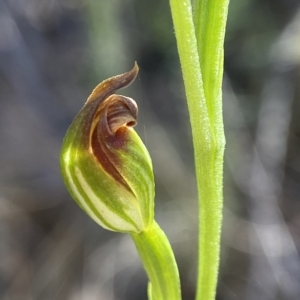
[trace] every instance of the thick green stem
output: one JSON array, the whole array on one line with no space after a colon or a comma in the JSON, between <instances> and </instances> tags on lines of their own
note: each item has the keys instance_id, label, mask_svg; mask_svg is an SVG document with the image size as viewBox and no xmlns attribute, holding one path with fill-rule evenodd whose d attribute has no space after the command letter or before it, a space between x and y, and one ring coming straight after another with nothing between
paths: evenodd
<instances>
[{"instance_id":1,"label":"thick green stem","mask_svg":"<svg viewBox=\"0 0 300 300\"><path fill-rule=\"evenodd\" d=\"M135 244L148 276L150 280L150 284L148 288L148 295L151 300L180 300L181 298L180 284L178 271L175 259L169 242L166 236L157 223L153 221L153 225L148 229L139 234L130 234Z\"/></svg>"},{"instance_id":2,"label":"thick green stem","mask_svg":"<svg viewBox=\"0 0 300 300\"><path fill-rule=\"evenodd\" d=\"M210 199L204 199L201 206L206 208L200 211L200 248L199 257L200 263L198 273L197 299L214 299L215 293L208 287L217 285L217 269L211 271L211 266L210 261L217 259L213 255L219 256L219 247L215 247L218 253L211 253L212 243L219 242L222 217L222 188L223 160L225 140L224 135L222 111L222 89L223 67L223 48L229 0L195 0L194 5L194 18L197 43L205 94L213 137L213 141L211 166L214 172L212 179L215 185L214 196ZM216 233L215 238L211 241L212 227ZM208 220L211 217L215 218L213 222ZM215 210L213 215L211 210ZM206 275L211 273L211 277Z\"/></svg>"},{"instance_id":3,"label":"thick green stem","mask_svg":"<svg viewBox=\"0 0 300 300\"><path fill-rule=\"evenodd\" d=\"M221 230L223 193L222 192L223 158L225 141L223 129L222 110L222 98L221 87L223 72L223 47L228 0L195 0L194 15L193 19L191 0L170 0L171 9L180 60L189 110L193 141L198 192L200 224L199 229L199 261L197 291L197 300L211 300L215 299L219 263L220 247L220 234ZM196 30L194 25L195 19Z\"/></svg>"}]
</instances>

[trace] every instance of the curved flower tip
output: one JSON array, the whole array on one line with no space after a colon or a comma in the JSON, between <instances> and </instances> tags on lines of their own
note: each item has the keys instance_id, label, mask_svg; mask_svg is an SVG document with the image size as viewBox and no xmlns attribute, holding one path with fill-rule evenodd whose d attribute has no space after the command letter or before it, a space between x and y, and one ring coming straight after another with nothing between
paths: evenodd
<instances>
[{"instance_id":1,"label":"curved flower tip","mask_svg":"<svg viewBox=\"0 0 300 300\"><path fill-rule=\"evenodd\" d=\"M98 85L93 91L69 128L64 140L61 153L61 169L65 184L73 198L86 213L99 224L108 229L114 231L139 233L145 229L152 223L154 216L154 180L151 160L149 154L142 141L132 127L136 125L136 120L138 109L134 99L113 93L117 90L127 86L133 82L138 72L138 67L136 63L132 70L123 74L109 78Z\"/></svg>"}]
</instances>

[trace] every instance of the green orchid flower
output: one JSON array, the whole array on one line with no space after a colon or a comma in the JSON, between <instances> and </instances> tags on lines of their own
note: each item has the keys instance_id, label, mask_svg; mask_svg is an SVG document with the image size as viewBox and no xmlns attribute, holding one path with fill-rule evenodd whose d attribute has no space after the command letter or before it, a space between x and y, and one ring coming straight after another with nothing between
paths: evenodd
<instances>
[{"instance_id":1,"label":"green orchid flower","mask_svg":"<svg viewBox=\"0 0 300 300\"><path fill-rule=\"evenodd\" d=\"M127 86L133 82L138 72L138 67L136 63L132 70L123 74L109 78L98 85L93 91L82 108L73 121L68 130L62 146L60 163L65 185L73 198L77 203L92 219L105 228L114 231L134 233L139 233L151 226L154 218L154 181L152 165L148 151L133 127L136 123L138 109L134 99L113 93L117 90Z\"/></svg>"}]
</instances>

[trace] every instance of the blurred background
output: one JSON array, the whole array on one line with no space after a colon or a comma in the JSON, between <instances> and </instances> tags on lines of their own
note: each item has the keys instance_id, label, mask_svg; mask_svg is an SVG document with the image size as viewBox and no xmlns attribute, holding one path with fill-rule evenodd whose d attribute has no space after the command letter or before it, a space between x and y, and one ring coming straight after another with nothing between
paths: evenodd
<instances>
[{"instance_id":1,"label":"blurred background","mask_svg":"<svg viewBox=\"0 0 300 300\"><path fill-rule=\"evenodd\" d=\"M145 300L147 279L129 235L106 231L88 218L71 199L62 182L59 170L59 153L62 140L68 126L96 84L106 78L129 70L135 61L139 62L140 72L134 84L122 92L136 100L140 110L137 129L149 150L153 160L156 179L156 218L167 234L174 249L180 270L184 300L193 299L195 292L197 237L197 204L190 128L180 69L168 1L72 0L1 0L0 5L0 299L7 300ZM224 220L220 274L217 300L300 300L300 105L299 101L300 29L300 0L231 0L225 47L224 106L225 133L227 137L224 180Z\"/></svg>"}]
</instances>

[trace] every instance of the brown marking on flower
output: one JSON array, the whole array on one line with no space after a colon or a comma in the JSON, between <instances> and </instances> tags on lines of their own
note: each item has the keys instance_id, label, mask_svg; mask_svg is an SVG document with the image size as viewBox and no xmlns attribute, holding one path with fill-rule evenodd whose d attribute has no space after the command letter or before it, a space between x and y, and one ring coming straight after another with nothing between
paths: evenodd
<instances>
[{"instance_id":1,"label":"brown marking on flower","mask_svg":"<svg viewBox=\"0 0 300 300\"><path fill-rule=\"evenodd\" d=\"M136 62L131 71L107 79L100 83L92 92L81 111L78 114L78 118L81 118L81 123L80 128L82 128L81 136L82 138L81 143L85 148L89 149L91 145L91 141L92 133L95 127L95 123L100 123L104 121L104 123L109 123L108 128L107 126L102 127L102 131L106 127L106 135L108 131L113 132L117 132L116 128L119 128L119 124L122 123L127 120L127 126L132 126L136 124L137 107L135 103L132 99L118 95L111 95L117 90L125 87L131 84L137 76L139 68ZM102 113L105 107L109 108L109 112L106 111L109 119L101 117L101 120L99 117ZM108 101L111 105L106 106ZM128 110L124 109L127 105ZM118 105L115 106L116 101Z\"/></svg>"},{"instance_id":2,"label":"brown marking on flower","mask_svg":"<svg viewBox=\"0 0 300 300\"><path fill-rule=\"evenodd\" d=\"M100 98L105 99L111 94L116 91L129 85L133 82L137 75L139 70L139 68L136 62L135 63L133 69L130 71L107 79L102 82L94 88L94 89L88 98L86 103L92 102Z\"/></svg>"},{"instance_id":3,"label":"brown marking on flower","mask_svg":"<svg viewBox=\"0 0 300 300\"><path fill-rule=\"evenodd\" d=\"M111 154L107 152L107 148L102 145L99 143L97 131L95 129L92 135L92 140L91 142L93 154L97 159L103 169L118 182L124 186L128 191L132 192L131 188L128 185L118 170L115 165L116 161L116 158L112 159L113 158Z\"/></svg>"},{"instance_id":4,"label":"brown marking on flower","mask_svg":"<svg viewBox=\"0 0 300 300\"><path fill-rule=\"evenodd\" d=\"M130 72L107 79L96 87L87 101L83 109L87 112L83 121L84 129L85 132L83 136L84 140L88 143L88 148L96 158L103 169L118 182L124 186L128 190L133 193L131 189L120 173L118 169L122 167L122 162L115 151L126 146L129 129L137 124L136 119L138 111L137 105L133 99L121 95L111 94L117 88L130 84L134 79L138 71L137 63L134 67Z\"/></svg>"}]
</instances>

